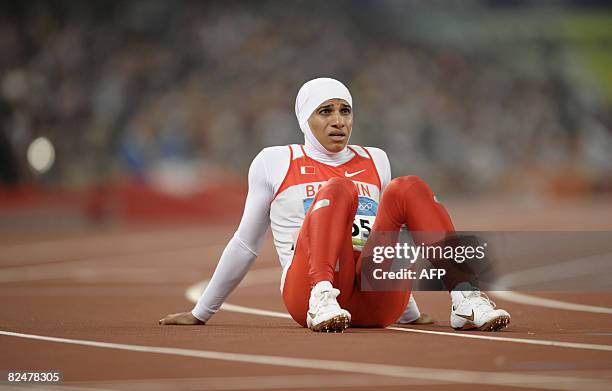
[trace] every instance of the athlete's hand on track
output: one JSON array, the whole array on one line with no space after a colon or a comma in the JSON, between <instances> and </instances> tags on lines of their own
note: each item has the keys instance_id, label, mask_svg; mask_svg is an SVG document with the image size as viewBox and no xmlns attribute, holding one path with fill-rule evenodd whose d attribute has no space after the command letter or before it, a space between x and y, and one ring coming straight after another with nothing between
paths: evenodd
<instances>
[{"instance_id":1,"label":"athlete's hand on track","mask_svg":"<svg viewBox=\"0 0 612 391\"><path fill-rule=\"evenodd\" d=\"M163 318L159 320L159 325L204 325L205 323L193 316L191 312L184 312L180 313L170 314Z\"/></svg>"}]
</instances>

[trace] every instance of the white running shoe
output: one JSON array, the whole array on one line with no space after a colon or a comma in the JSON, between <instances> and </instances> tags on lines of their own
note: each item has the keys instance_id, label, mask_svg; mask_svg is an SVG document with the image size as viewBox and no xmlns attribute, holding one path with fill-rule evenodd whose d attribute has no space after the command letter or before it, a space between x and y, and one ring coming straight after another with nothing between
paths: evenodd
<instances>
[{"instance_id":1,"label":"white running shoe","mask_svg":"<svg viewBox=\"0 0 612 391\"><path fill-rule=\"evenodd\" d=\"M450 319L451 327L457 330L468 330L477 329L481 331L498 331L508 326L510 319L510 315L507 311L500 309L495 309L495 303L490 300L486 294L482 293L478 290L470 291L453 291L453 302Z\"/></svg>"},{"instance_id":2,"label":"white running shoe","mask_svg":"<svg viewBox=\"0 0 612 391\"><path fill-rule=\"evenodd\" d=\"M309 308L307 314L307 324L310 329L316 332L343 332L350 324L351 316L349 312L341 308L336 299L340 293L339 289L331 288L332 289L318 290L313 289L309 302Z\"/></svg>"}]
</instances>

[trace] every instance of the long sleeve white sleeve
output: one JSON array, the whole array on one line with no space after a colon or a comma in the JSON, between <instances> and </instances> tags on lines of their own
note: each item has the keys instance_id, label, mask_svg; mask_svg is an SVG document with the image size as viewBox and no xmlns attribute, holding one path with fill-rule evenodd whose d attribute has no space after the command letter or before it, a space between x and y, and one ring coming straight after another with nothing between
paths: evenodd
<instances>
[{"instance_id":1,"label":"long sleeve white sleeve","mask_svg":"<svg viewBox=\"0 0 612 391\"><path fill-rule=\"evenodd\" d=\"M389 160L387 154L382 149L371 147L365 147L370 153L373 159L379 175L381 180L381 185L382 191L388 185L391 180L391 168Z\"/></svg>"},{"instance_id":2,"label":"long sleeve white sleeve","mask_svg":"<svg viewBox=\"0 0 612 391\"><path fill-rule=\"evenodd\" d=\"M270 203L274 195L274 190L269 178L265 162L265 149L255 157L251 165L248 178L249 189L241 222L236 232L224 250L211 280L192 311L193 316L205 322L209 320L218 310L229 295L238 285L247 273L258 254L260 248L270 223L269 213L270 209Z\"/></svg>"}]
</instances>

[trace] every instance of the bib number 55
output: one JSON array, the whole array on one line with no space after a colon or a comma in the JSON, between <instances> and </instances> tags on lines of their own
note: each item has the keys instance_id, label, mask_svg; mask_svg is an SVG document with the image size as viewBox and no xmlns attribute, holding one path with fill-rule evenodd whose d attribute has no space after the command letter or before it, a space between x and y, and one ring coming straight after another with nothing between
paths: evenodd
<instances>
[{"instance_id":1,"label":"bib number 55","mask_svg":"<svg viewBox=\"0 0 612 391\"><path fill-rule=\"evenodd\" d=\"M370 219L361 217L362 218L356 217L353 224L352 236L364 239L367 239L371 232L371 227L372 223Z\"/></svg>"}]
</instances>

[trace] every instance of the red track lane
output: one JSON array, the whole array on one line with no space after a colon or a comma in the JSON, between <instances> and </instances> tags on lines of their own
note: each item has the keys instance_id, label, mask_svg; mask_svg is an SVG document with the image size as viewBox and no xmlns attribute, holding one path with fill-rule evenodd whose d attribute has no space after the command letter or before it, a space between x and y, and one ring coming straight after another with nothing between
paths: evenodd
<instances>
[{"instance_id":1,"label":"red track lane","mask_svg":"<svg viewBox=\"0 0 612 391\"><path fill-rule=\"evenodd\" d=\"M477 372L598 379L612 385L612 352L529 345L488 340L468 340L451 336L429 335L378 329L351 329L339 335L316 334L300 327L290 320L220 311L205 327L161 327L156 322L164 314L189 309L191 305L184 296L186 287L210 277L224 243L231 235L232 227L189 226L170 229L122 229L63 237L18 238L14 235L0 243L0 307L2 311L0 330L72 339L207 351L424 368L423 373L436 369ZM259 389L360 389L487 390L493 387L485 376L480 385L436 379L419 379L261 364L129 351L33 340L0 335L3 354L0 358L0 369L43 370L55 369L64 371L64 386L112 389ZM550 309L496 300L499 306L508 309L513 316L511 326L500 333L476 333L481 335L612 345L612 319L611 315ZM284 312L277 282L241 287L227 300L234 304ZM416 292L421 310L433 315L439 323L421 329L449 332L449 297L443 292ZM612 307L612 293L548 293L548 298L608 307ZM254 267L258 269L275 267L278 261L269 240ZM499 390L517 388L494 385Z\"/></svg>"}]
</instances>

